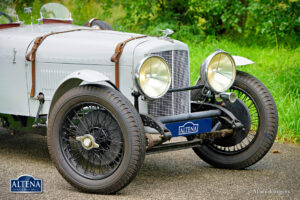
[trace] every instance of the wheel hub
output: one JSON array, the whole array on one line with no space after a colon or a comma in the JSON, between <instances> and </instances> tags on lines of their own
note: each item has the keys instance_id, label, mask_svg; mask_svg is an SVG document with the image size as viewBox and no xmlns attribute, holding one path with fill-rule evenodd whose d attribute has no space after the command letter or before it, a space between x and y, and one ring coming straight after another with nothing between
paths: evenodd
<instances>
[{"instance_id":1,"label":"wheel hub","mask_svg":"<svg viewBox=\"0 0 300 200\"><path fill-rule=\"evenodd\" d=\"M233 146L241 142L247 135L251 127L251 117L250 112L247 106L242 100L238 99L233 103L228 102L230 101L226 101L225 106L229 111L233 113L236 118L240 120L244 127L243 129L235 130L235 135L227 138L219 139L215 140L215 144L222 146L228 147L229 146Z\"/></svg>"},{"instance_id":2,"label":"wheel hub","mask_svg":"<svg viewBox=\"0 0 300 200\"><path fill-rule=\"evenodd\" d=\"M76 140L81 142L82 147L87 150L90 150L94 148L99 148L99 143L98 145L95 141L95 139L92 135L88 134L83 135L85 136L78 136L77 135Z\"/></svg>"}]
</instances>

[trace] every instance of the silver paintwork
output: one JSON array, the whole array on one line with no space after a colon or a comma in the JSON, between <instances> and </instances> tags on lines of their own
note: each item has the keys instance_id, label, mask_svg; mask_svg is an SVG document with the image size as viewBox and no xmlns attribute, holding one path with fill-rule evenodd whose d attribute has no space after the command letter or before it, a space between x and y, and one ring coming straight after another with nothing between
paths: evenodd
<instances>
[{"instance_id":1,"label":"silver paintwork","mask_svg":"<svg viewBox=\"0 0 300 200\"><path fill-rule=\"evenodd\" d=\"M244 57L238 56L232 56L235 62L236 66L241 66L254 64L254 62Z\"/></svg>"},{"instance_id":2,"label":"silver paintwork","mask_svg":"<svg viewBox=\"0 0 300 200\"><path fill-rule=\"evenodd\" d=\"M110 79L102 73L99 72L95 70L79 70L69 74L59 83L54 95L53 95L52 99L48 98L47 99L52 101L47 104L43 106L47 106L46 110L51 110L51 109L59 98L66 92L71 88L75 87L79 85L84 85L91 84L95 85L100 84L109 86L110 85L104 82L105 81L110 81ZM51 80L50 79L49 84L51 84Z\"/></svg>"},{"instance_id":3,"label":"silver paintwork","mask_svg":"<svg viewBox=\"0 0 300 200\"><path fill-rule=\"evenodd\" d=\"M175 40L172 41L168 40L163 40L162 38L156 37L154 38L147 38L137 46L136 47L134 51L133 66L135 68L139 67L139 62L145 57L151 55L157 55L158 52L169 51L179 50L183 50L188 51L188 46L185 44L179 41ZM141 113L148 113L148 103L145 98L145 101L139 101L139 108ZM133 73L133 81L135 77ZM187 70L189 70L189 66L188 65Z\"/></svg>"},{"instance_id":4,"label":"silver paintwork","mask_svg":"<svg viewBox=\"0 0 300 200\"><path fill-rule=\"evenodd\" d=\"M51 108L60 96L68 90L81 84L99 84L110 85L106 81L115 82L115 64L109 60L113 54L118 43L131 37L138 36L138 34L119 32L115 31L101 30L66 24L46 24L42 25L23 25L19 27L0 30L0 61L1 65L0 82L0 113L35 117L39 106L37 98L30 98L31 82L31 62L25 61L25 55L32 47L35 38L48 33L73 29L84 28L85 30L81 31L65 33L50 36L39 46L36 56L36 95L40 92L44 93L45 97L45 103L40 114L48 114ZM135 101L131 95L132 91L137 90L134 80L134 75L135 69L143 58L152 53L166 50L188 50L187 45L178 41L171 42L157 37L147 37L129 42L125 47L122 55L120 59L120 90L131 102ZM140 112L147 113L147 101L140 101Z\"/></svg>"},{"instance_id":5,"label":"silver paintwork","mask_svg":"<svg viewBox=\"0 0 300 200\"><path fill-rule=\"evenodd\" d=\"M66 24L46 24L42 25L21 25L20 27L4 29L0 29L0 61L1 65L0 82L0 113L35 117L39 106L39 102L36 97L30 99L31 81L31 62L25 61L25 56L32 47L35 38L49 33L73 29L83 28L85 30L49 36L39 47L36 56L36 95L41 91L45 96L45 103L40 114L48 114L55 103L65 92L74 87L85 84L102 84L111 86L108 81L115 83L115 64L110 59L113 54L118 43L131 37L140 36L137 34L96 29ZM172 40L172 41L158 37L146 37L129 42L125 47L122 55L120 59L120 90L133 104L134 100L130 93L137 90L137 86L135 83L135 71L142 59L158 52L183 50L188 52L188 46L180 41ZM140 97L139 106L141 113L148 113L148 101ZM238 65L252 64L253 62L243 58L234 56L234 58Z\"/></svg>"}]
</instances>

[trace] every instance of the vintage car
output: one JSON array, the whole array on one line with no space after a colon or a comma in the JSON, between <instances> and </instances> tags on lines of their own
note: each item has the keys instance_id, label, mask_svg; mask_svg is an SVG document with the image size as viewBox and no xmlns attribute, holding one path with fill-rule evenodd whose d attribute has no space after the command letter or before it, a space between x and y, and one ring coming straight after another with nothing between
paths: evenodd
<instances>
[{"instance_id":1,"label":"vintage car","mask_svg":"<svg viewBox=\"0 0 300 200\"><path fill-rule=\"evenodd\" d=\"M40 11L41 17L38 24L24 25L18 21L17 17L11 18L12 9L3 7L0 16L0 115L2 128L10 128L15 123L20 123L24 128L47 129L47 140L50 154L54 164L63 177L71 184L81 191L106 194L115 193L129 184L137 174L142 165L145 155L155 153L190 148L203 160L215 167L233 169L243 169L259 161L270 149L277 134L278 120L276 105L269 91L258 79L244 72L236 70L236 66L254 64L246 58L231 55L219 48L210 54L199 68L199 77L196 85L190 86L190 73L189 50L186 44L168 37L172 30L165 30L163 36L151 36L114 31L104 22L92 18L85 26L73 25L71 15L67 8L59 4L50 3L43 6Z\"/></svg>"}]
</instances>

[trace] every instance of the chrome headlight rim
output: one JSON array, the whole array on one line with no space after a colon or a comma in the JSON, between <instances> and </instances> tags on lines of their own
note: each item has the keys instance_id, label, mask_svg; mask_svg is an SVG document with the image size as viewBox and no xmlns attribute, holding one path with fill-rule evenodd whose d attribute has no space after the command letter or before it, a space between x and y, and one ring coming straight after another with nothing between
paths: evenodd
<instances>
[{"instance_id":1,"label":"chrome headlight rim","mask_svg":"<svg viewBox=\"0 0 300 200\"><path fill-rule=\"evenodd\" d=\"M227 52L220 49L217 50L208 56L205 60L201 65L200 76L202 80L204 80L205 85L214 92L217 93L221 93L227 91L232 86L235 81L236 77L236 65L234 60L232 56L232 55ZM210 63L214 57L220 53L225 54L228 56L233 64L233 75L232 79L231 84L224 88L222 91L220 89L219 91L214 88L210 83L208 80L208 68L210 64Z\"/></svg>"},{"instance_id":2,"label":"chrome headlight rim","mask_svg":"<svg viewBox=\"0 0 300 200\"><path fill-rule=\"evenodd\" d=\"M137 69L136 67L135 78L135 83L137 90L138 88L139 93L143 95L146 99L153 100L158 99L162 97L167 93L170 88L170 86L172 82L172 76L169 65L166 60L162 57L157 55L151 55L143 58L139 63ZM140 83L140 71L142 67L145 62L146 61L151 58L155 58L155 57L160 59L167 67L168 72L169 76L169 80L170 80L166 88L165 92L160 95L156 97L153 97L146 94L143 90Z\"/></svg>"}]
</instances>

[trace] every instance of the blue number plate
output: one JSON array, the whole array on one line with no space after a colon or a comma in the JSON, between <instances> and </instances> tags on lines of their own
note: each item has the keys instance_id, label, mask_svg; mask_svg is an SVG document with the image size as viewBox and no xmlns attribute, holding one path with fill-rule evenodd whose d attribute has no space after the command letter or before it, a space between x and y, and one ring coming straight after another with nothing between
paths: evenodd
<instances>
[{"instance_id":1,"label":"blue number plate","mask_svg":"<svg viewBox=\"0 0 300 200\"><path fill-rule=\"evenodd\" d=\"M183 136L192 135L210 132L212 127L212 121L211 117L206 119L192 120L188 121L171 123L165 124L165 126L169 129L172 134L172 137L176 137Z\"/></svg>"}]
</instances>

